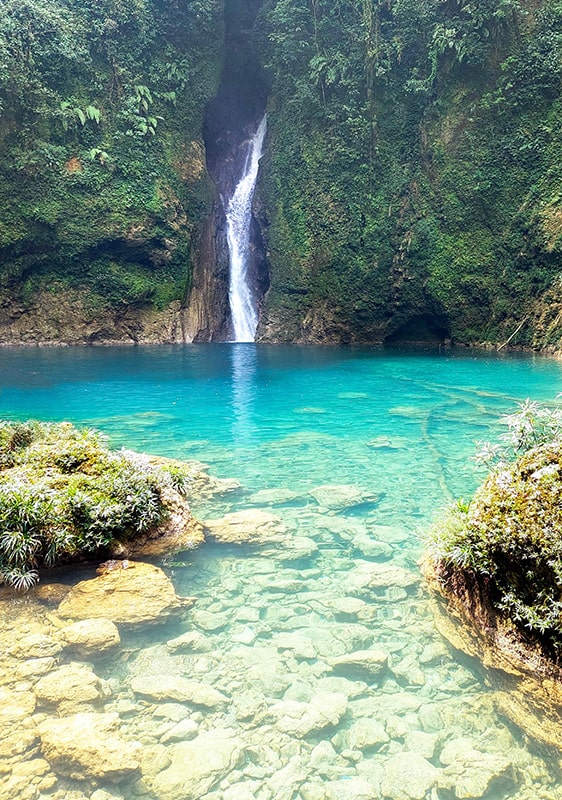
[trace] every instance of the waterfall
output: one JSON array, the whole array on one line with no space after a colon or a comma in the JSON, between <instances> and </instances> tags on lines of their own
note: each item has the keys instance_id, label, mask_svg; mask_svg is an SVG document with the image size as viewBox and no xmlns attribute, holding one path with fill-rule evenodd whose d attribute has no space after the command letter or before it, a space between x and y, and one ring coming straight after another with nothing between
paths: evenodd
<instances>
[{"instance_id":1,"label":"waterfall","mask_svg":"<svg viewBox=\"0 0 562 800\"><path fill-rule=\"evenodd\" d=\"M264 116L255 134L249 142L242 176L226 208L227 237L230 263L229 298L234 342L253 342L258 322L258 312L256 298L249 281L248 268L250 249L250 235L252 215L252 203L266 130L267 118Z\"/></svg>"}]
</instances>

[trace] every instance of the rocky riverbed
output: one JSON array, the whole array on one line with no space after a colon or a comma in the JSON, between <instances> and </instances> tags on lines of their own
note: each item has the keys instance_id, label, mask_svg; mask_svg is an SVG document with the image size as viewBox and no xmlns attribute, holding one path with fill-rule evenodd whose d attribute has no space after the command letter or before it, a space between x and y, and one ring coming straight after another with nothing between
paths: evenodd
<instances>
[{"instance_id":1,"label":"rocky riverbed","mask_svg":"<svg viewBox=\"0 0 562 800\"><path fill-rule=\"evenodd\" d=\"M453 798L556 800L561 797L557 756L543 754L497 714L494 691L487 688L485 674L451 650L433 626L428 599L411 547L411 531L377 522L374 497L361 497L352 486L323 486L303 497L288 489L246 498L243 507L223 501L206 527L207 544L153 564L133 562L44 585L28 596L4 595L1 603L0 712L0 800L286 800L449 800Z\"/></svg>"}]
</instances>

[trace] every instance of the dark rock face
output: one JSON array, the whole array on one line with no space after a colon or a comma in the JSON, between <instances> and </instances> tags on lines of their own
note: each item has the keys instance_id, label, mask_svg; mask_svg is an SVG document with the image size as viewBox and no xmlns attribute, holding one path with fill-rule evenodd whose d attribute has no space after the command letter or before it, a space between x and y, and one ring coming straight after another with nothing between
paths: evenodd
<instances>
[{"instance_id":1,"label":"dark rock face","mask_svg":"<svg viewBox=\"0 0 562 800\"><path fill-rule=\"evenodd\" d=\"M262 68L253 50L251 31L261 2L242 2L227 0L225 7L225 48L226 56L222 78L217 95L207 106L203 133L206 149L207 169L215 184L216 194L212 212L196 249L192 282L187 300L188 334L194 341L225 341L232 336L228 296L229 278L229 258L226 231L225 208L243 174L249 142L265 112L267 90ZM260 227L255 218L252 223L250 262L248 266L249 279L255 296L262 299L269 286L269 276Z\"/></svg>"}]
</instances>

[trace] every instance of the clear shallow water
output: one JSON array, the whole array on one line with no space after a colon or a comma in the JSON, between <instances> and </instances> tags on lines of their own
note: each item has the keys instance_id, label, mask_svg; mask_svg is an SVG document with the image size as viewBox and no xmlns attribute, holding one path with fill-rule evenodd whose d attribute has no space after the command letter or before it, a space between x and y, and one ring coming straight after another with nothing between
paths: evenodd
<instances>
[{"instance_id":1,"label":"clear shallow water","mask_svg":"<svg viewBox=\"0 0 562 800\"><path fill-rule=\"evenodd\" d=\"M420 553L419 535L449 498L470 494L479 481L470 461L477 441L498 435L498 417L526 397L551 401L562 388L562 365L547 358L466 353L389 352L372 349L273 347L240 344L142 348L0 349L0 415L9 418L65 419L101 428L114 444L174 457L204 460L216 476L238 478L243 488L195 510L206 519L234 510L261 508L279 515L292 537L309 540L300 557L287 558L284 545L260 551L208 546L165 563L180 593L198 596L198 605L176 626L131 637L126 656L100 668L113 690L106 707L120 712L127 736L168 750L174 769L175 740L166 738L158 708L139 704L130 687L132 678L147 674L195 676L230 698L225 707L206 712L189 710L200 736L217 729L233 731L243 750L236 764L224 768L201 796L213 800L344 800L473 797L558 799L557 757L541 754L498 715L482 674L449 650L435 630L426 597L415 577ZM389 668L371 679L335 662L357 651L379 648L389 657ZM209 649L188 655L171 653L165 641L190 629L203 634ZM365 499L335 508L314 490L328 483L354 487ZM149 796L164 800L190 798L187 766L185 790L168 790L155 778ZM284 504L271 507L257 493L265 489L290 489L294 495ZM314 708L332 706L333 723L314 723ZM147 786L123 784L119 790L124 797L142 797ZM390 567L403 571L387 585L379 576ZM298 724L291 715L306 715Z\"/></svg>"}]
</instances>

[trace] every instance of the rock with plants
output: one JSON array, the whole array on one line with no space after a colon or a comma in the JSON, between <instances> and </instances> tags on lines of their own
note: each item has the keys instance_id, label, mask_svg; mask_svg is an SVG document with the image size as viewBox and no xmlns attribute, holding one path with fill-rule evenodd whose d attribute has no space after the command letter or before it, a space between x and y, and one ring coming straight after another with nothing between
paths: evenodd
<instances>
[{"instance_id":1,"label":"rock with plants","mask_svg":"<svg viewBox=\"0 0 562 800\"><path fill-rule=\"evenodd\" d=\"M509 428L500 446L485 445L478 458L492 469L470 502L458 501L436 522L428 534L425 571L430 583L447 602L446 614L441 605L436 606L439 628L456 646L476 656L494 671L488 676L497 691L498 701L509 696L509 707L504 710L527 730L551 744L562 747L562 668L562 408L526 401L517 412L504 418ZM506 680L511 690L506 693Z\"/></svg>"},{"instance_id":2,"label":"rock with plants","mask_svg":"<svg viewBox=\"0 0 562 800\"><path fill-rule=\"evenodd\" d=\"M100 433L91 429L78 429L68 423L10 422L0 421L0 582L21 589L28 589L38 581L40 569L63 563L104 557L109 554L127 555L139 541L149 544L161 535L177 534L177 529L193 527L190 541L197 543L200 539L196 524L191 518L186 493L193 470L188 465L162 459L155 460L132 452L111 450Z\"/></svg>"}]
</instances>

